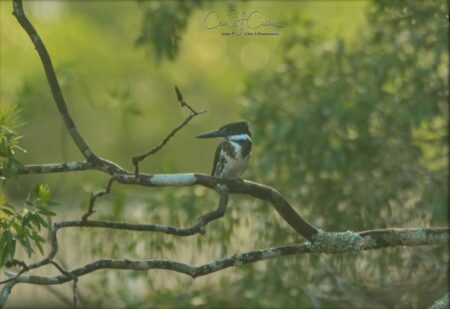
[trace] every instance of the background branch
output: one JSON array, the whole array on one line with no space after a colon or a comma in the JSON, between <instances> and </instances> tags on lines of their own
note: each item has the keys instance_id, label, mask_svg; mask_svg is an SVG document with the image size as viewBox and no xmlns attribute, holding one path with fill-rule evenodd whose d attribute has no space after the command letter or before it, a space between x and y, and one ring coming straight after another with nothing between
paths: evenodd
<instances>
[{"instance_id":1,"label":"background branch","mask_svg":"<svg viewBox=\"0 0 450 309\"><path fill-rule=\"evenodd\" d=\"M20 275L17 279L17 283L25 283L41 285L46 285L61 284L71 280L73 276L79 277L101 269L135 270L144 271L152 269L164 269L185 274L194 278L210 274L227 268L287 255L325 252L326 253L343 253L338 249L332 252L322 249L316 250L309 242L296 244L287 245L251 251L244 253L235 254L231 256L216 260L197 266L192 265L170 260L132 260L126 259L120 260L104 259L96 261L70 271L71 275L65 274L54 276ZM412 228L410 229L393 229L366 231L359 232L353 234L364 235L358 251L365 250L401 246L441 245L449 242L449 228ZM340 234L346 233L332 233L329 238L334 239ZM17 274L7 272L7 276L14 276Z\"/></svg>"}]
</instances>

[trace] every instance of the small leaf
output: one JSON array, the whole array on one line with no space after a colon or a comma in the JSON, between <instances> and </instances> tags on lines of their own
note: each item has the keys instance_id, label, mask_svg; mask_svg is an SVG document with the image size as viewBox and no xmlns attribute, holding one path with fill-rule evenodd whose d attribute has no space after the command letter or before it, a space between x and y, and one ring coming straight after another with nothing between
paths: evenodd
<instances>
[{"instance_id":1,"label":"small leaf","mask_svg":"<svg viewBox=\"0 0 450 309\"><path fill-rule=\"evenodd\" d=\"M30 219L31 219L31 223L33 223L37 228L39 232L41 228L41 221L38 219L40 218L39 214L37 214L33 215Z\"/></svg>"},{"instance_id":2,"label":"small leaf","mask_svg":"<svg viewBox=\"0 0 450 309\"><path fill-rule=\"evenodd\" d=\"M56 213L53 212L49 210L48 209L41 206L38 206L38 209L39 213L44 214L42 215L52 216L56 216Z\"/></svg>"},{"instance_id":3,"label":"small leaf","mask_svg":"<svg viewBox=\"0 0 450 309\"><path fill-rule=\"evenodd\" d=\"M5 236L7 246L6 247L6 254L10 256L12 258L14 257L16 245L16 242L12 235L9 231L5 231L4 234L4 238Z\"/></svg>"},{"instance_id":4,"label":"small leaf","mask_svg":"<svg viewBox=\"0 0 450 309\"><path fill-rule=\"evenodd\" d=\"M6 249L6 244L3 239L4 238L0 238L0 267L3 267L4 263L6 259L7 250Z\"/></svg>"},{"instance_id":5,"label":"small leaf","mask_svg":"<svg viewBox=\"0 0 450 309\"><path fill-rule=\"evenodd\" d=\"M33 233L32 238L34 242L38 248L41 253L42 255L43 253L43 249L41 243L44 243L45 240L35 231L33 231Z\"/></svg>"},{"instance_id":6,"label":"small leaf","mask_svg":"<svg viewBox=\"0 0 450 309\"><path fill-rule=\"evenodd\" d=\"M11 204L7 202L5 202L2 206L2 208L6 208L11 210L14 211L15 211L15 207Z\"/></svg>"},{"instance_id":7,"label":"small leaf","mask_svg":"<svg viewBox=\"0 0 450 309\"><path fill-rule=\"evenodd\" d=\"M41 225L47 228L48 228L48 224L46 220L45 220L39 215L38 214L35 218L39 221Z\"/></svg>"},{"instance_id":8,"label":"small leaf","mask_svg":"<svg viewBox=\"0 0 450 309\"><path fill-rule=\"evenodd\" d=\"M19 238L19 241L24 248L26 249L28 257L31 257L33 250L31 246L30 242L28 238Z\"/></svg>"},{"instance_id":9,"label":"small leaf","mask_svg":"<svg viewBox=\"0 0 450 309\"><path fill-rule=\"evenodd\" d=\"M9 216L13 216L14 214L14 212L7 208L1 207L1 210Z\"/></svg>"},{"instance_id":10,"label":"small leaf","mask_svg":"<svg viewBox=\"0 0 450 309\"><path fill-rule=\"evenodd\" d=\"M38 199L42 200L44 202L48 202L50 199L50 190L48 186L44 184L39 184L35 186L34 191Z\"/></svg>"},{"instance_id":11,"label":"small leaf","mask_svg":"<svg viewBox=\"0 0 450 309\"><path fill-rule=\"evenodd\" d=\"M41 254L42 254L44 253L43 248L40 241L36 239L33 238L33 239Z\"/></svg>"}]
</instances>

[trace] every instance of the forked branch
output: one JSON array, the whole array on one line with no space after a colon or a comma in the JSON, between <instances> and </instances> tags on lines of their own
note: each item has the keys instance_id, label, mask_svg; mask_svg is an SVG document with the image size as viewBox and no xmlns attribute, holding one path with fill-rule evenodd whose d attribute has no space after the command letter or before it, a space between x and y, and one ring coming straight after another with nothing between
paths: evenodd
<instances>
[{"instance_id":1,"label":"forked branch","mask_svg":"<svg viewBox=\"0 0 450 309\"><path fill-rule=\"evenodd\" d=\"M158 145L146 152L140 155L135 156L132 158L132 162L135 168L134 175L135 173L135 177L138 177L139 171L139 163L145 159L149 156L154 154L161 150L174 135L186 125L196 116L201 115L207 111L202 111L198 112L193 109L190 105L185 102L181 93L177 86L175 86L175 89L178 101L180 102L181 107L187 107L191 112L187 118L178 126L171 131Z\"/></svg>"}]
</instances>

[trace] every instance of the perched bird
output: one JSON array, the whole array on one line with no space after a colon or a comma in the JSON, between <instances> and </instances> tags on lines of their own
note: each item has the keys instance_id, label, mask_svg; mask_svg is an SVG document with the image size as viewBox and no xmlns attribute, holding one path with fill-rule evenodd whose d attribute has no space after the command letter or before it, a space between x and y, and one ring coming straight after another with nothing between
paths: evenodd
<instances>
[{"instance_id":1,"label":"perched bird","mask_svg":"<svg viewBox=\"0 0 450 309\"><path fill-rule=\"evenodd\" d=\"M251 133L246 122L234 122L236 123L231 123L224 126L219 129L196 136L198 138L207 138L222 137L226 139L218 146L216 151L211 175L220 178L238 178L243 173L247 166L249 161L252 144Z\"/></svg>"}]
</instances>

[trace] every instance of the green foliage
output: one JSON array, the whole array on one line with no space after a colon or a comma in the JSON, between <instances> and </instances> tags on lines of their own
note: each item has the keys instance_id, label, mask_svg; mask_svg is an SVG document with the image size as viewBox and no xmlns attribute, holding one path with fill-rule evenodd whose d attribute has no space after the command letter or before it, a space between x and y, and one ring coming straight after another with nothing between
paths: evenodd
<instances>
[{"instance_id":1,"label":"green foliage","mask_svg":"<svg viewBox=\"0 0 450 309\"><path fill-rule=\"evenodd\" d=\"M23 166L15 156L17 151L26 152L25 150L18 145L19 140L21 137L16 130L18 126L18 117L19 111L16 107L12 108L7 108L2 106L0 109L0 160L2 167L2 172L0 175L0 180L3 181L16 175L18 170Z\"/></svg>"},{"instance_id":2,"label":"green foliage","mask_svg":"<svg viewBox=\"0 0 450 309\"><path fill-rule=\"evenodd\" d=\"M13 260L15 256L17 243L23 247L30 258L37 246L41 254L43 254L43 249L42 244L46 241L40 234L42 228L49 229L49 225L46 221L48 217L57 215L49 207L61 204L50 199L50 191L47 185L36 185L32 193L27 197L24 208L17 208L9 202L3 202L0 208L0 268L7 262Z\"/></svg>"},{"instance_id":3,"label":"green foliage","mask_svg":"<svg viewBox=\"0 0 450 309\"><path fill-rule=\"evenodd\" d=\"M447 51L448 39L443 30L446 26L446 6L440 2L412 3L407 6L399 2L377 2L369 14L369 31L360 34L354 42L346 43L342 40L324 41L312 22L299 20L300 26L285 42L285 60L276 73L270 72L265 75L251 76L246 98L250 104L246 114L252 123L258 152L256 156L263 176L274 185L281 186L311 212L317 223L328 230L360 229L366 227L382 227L403 222L412 223L417 213L401 211L406 204L416 207L424 214L430 212L429 204L436 199L440 202L431 214L440 224L445 223L441 211L445 209L447 154L447 74L448 58ZM427 151L435 155L433 160L425 160ZM428 139L419 138L420 133L427 135Z\"/></svg>"},{"instance_id":4,"label":"green foliage","mask_svg":"<svg viewBox=\"0 0 450 309\"><path fill-rule=\"evenodd\" d=\"M141 5L145 7L141 23L141 31L139 36L136 41L136 46L143 46L148 45L152 47L158 60L165 57L172 60L176 57L179 51L179 45L182 37L182 33L185 31L188 20L194 10L202 6L204 0L192 0L180 2L176 1L153 2L141 1Z\"/></svg>"},{"instance_id":5,"label":"green foliage","mask_svg":"<svg viewBox=\"0 0 450 309\"><path fill-rule=\"evenodd\" d=\"M244 114L251 122L257 151L251 161L260 168L253 173L255 178L273 185L299 205L298 209L310 222L327 231L358 230L375 228L446 225L448 186L448 138L447 133L448 113L448 65L447 4L437 1L414 2L378 1L373 3L368 14L368 26L352 41L328 40L310 19L295 19L298 26L284 41L283 62L276 71L250 76L246 94L248 108ZM298 298L309 299L307 306L326 307L388 306L427 306L445 290L445 276L438 272L431 276L430 271L436 268L447 269L448 252L444 249L422 250L414 252L387 251L367 254L352 263L350 258L329 257L313 261L281 259L271 262L264 274L247 274L247 285L264 280L278 280L265 291L264 301L273 297L284 299L286 306L290 306L288 291L294 287L296 275L311 284L303 286ZM283 242L296 240L293 234L261 229L261 235ZM383 282L382 286L396 285L395 295L376 285ZM295 269L297 275L278 274L278 269ZM425 282L433 282L436 293L423 288ZM410 269L419 256L422 264L420 268ZM359 262L369 266L361 270Z\"/></svg>"}]
</instances>

